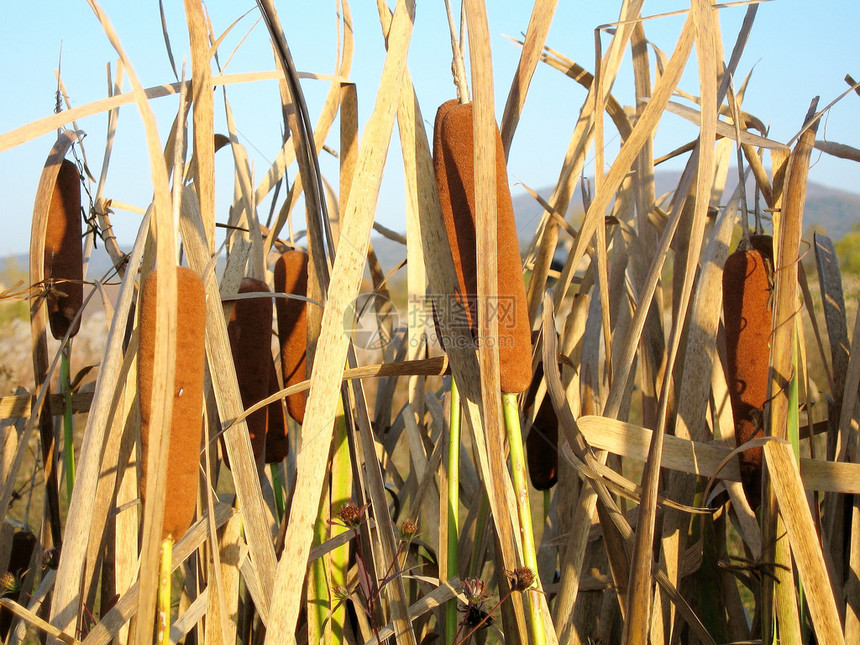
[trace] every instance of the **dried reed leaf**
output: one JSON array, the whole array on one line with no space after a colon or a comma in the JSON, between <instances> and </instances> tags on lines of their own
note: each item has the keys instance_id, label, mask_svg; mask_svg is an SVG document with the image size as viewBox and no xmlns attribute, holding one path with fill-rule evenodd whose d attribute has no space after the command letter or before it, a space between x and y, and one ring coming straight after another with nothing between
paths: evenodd
<instances>
[{"instance_id":1,"label":"dried reed leaf","mask_svg":"<svg viewBox=\"0 0 860 645\"><path fill-rule=\"evenodd\" d=\"M834 411L841 410L841 406L849 360L849 342L844 298L841 275L834 247L830 237L816 232L813 237L813 242L823 310L827 329L831 356L833 411L829 416L832 431L828 433L827 458L834 459L838 433L838 420Z\"/></svg>"},{"instance_id":2,"label":"dried reed leaf","mask_svg":"<svg viewBox=\"0 0 860 645\"><path fill-rule=\"evenodd\" d=\"M791 446L782 440L771 440L764 443L764 455L768 466L768 470L781 515L784 521L788 540L804 590L804 594L819 642L844 643L839 615L817 534L803 489Z\"/></svg>"},{"instance_id":3,"label":"dried reed leaf","mask_svg":"<svg viewBox=\"0 0 860 645\"><path fill-rule=\"evenodd\" d=\"M44 253L49 215L54 192L63 159L73 144L80 139L81 132L67 131L59 135L50 152L42 171L37 189L31 226L29 253L29 280L31 285L43 285L43 289L47 287L44 282L45 278ZM59 491L53 457L55 450L54 431L50 408L46 408L44 413L38 419L46 485L46 494L52 540L56 544L62 544L60 521ZM46 299L43 293L30 292L30 332L35 383L40 385L48 380L49 366L46 331L48 319ZM13 472L7 486L14 483L17 466L13 466ZM5 515L7 500L0 507ZM73 327L66 332L67 337ZM51 392L48 384L47 394Z\"/></svg>"},{"instance_id":4,"label":"dried reed leaf","mask_svg":"<svg viewBox=\"0 0 860 645\"><path fill-rule=\"evenodd\" d=\"M250 242L250 258L245 275L261 280L265 279L266 267L259 220L257 214L257 205L253 188L250 163L244 146L239 143L236 129L231 109L225 93L224 102L230 141L234 157L234 165L238 194L231 209L230 218L228 224L237 228L232 233L231 238L238 237L241 229L241 236Z\"/></svg>"},{"instance_id":5,"label":"dried reed leaf","mask_svg":"<svg viewBox=\"0 0 860 645\"><path fill-rule=\"evenodd\" d=\"M345 1L343 9L344 28L343 33L342 55L339 60L337 69L331 79L330 87L314 129L314 149L319 153L328 135L341 103L342 85L350 75L354 48L354 42L352 24L352 19L349 3ZM279 155L255 191L255 198L258 203L269 193L272 188L282 177L285 171L296 157L294 141L286 141ZM266 241L266 253L271 246L273 238L271 234Z\"/></svg>"},{"instance_id":6,"label":"dried reed leaf","mask_svg":"<svg viewBox=\"0 0 860 645\"><path fill-rule=\"evenodd\" d=\"M860 161L860 150L848 145L830 141L816 140L814 146L815 148L833 156L854 161Z\"/></svg>"},{"instance_id":7,"label":"dried reed leaf","mask_svg":"<svg viewBox=\"0 0 860 645\"><path fill-rule=\"evenodd\" d=\"M703 477L714 478L732 481L740 481L740 471L737 463L731 461L732 449L716 442L707 444L667 435L665 439L662 467ZM585 415L576 420L578 425L588 443L597 449L606 450L624 457L643 462L647 459L647 448L650 443L652 431L633 424L599 416ZM843 462L832 462L815 459L801 458L800 465L804 486L808 490L839 492L860 491L860 465Z\"/></svg>"},{"instance_id":8,"label":"dried reed leaf","mask_svg":"<svg viewBox=\"0 0 860 645\"><path fill-rule=\"evenodd\" d=\"M105 247L121 277L124 275L125 266L124 261L124 255L120 249L112 230L109 215L109 208L103 196L105 187L119 114L119 107L108 111L107 133L101 171L93 200L93 206ZM111 86L110 79L110 69L108 65L108 93L110 97L120 94L124 79L125 70L122 59L118 59L116 69L115 82Z\"/></svg>"},{"instance_id":9,"label":"dried reed leaf","mask_svg":"<svg viewBox=\"0 0 860 645\"><path fill-rule=\"evenodd\" d=\"M462 598L462 594L457 591L462 586L459 577L452 577L446 582L440 584L432 591L426 594L419 600L409 607L408 615L410 621L415 621L426 613L442 606L451 599ZM384 640L393 637L402 635L395 628L393 624L389 623L378 630L379 638ZM365 645L375 645L378 639L374 638L367 640Z\"/></svg>"},{"instance_id":10,"label":"dried reed leaf","mask_svg":"<svg viewBox=\"0 0 860 645\"><path fill-rule=\"evenodd\" d=\"M786 148L785 144L750 133L745 130L741 132L740 142L745 145L749 145L767 149L782 149ZM700 123L701 115L698 110L685 106L669 100L666 107L668 111L680 116L697 125ZM722 137L737 141L737 132L734 125L718 120L716 122L716 134Z\"/></svg>"},{"instance_id":11,"label":"dried reed leaf","mask_svg":"<svg viewBox=\"0 0 860 645\"><path fill-rule=\"evenodd\" d=\"M184 248L187 254L189 266L202 275L207 294L206 339L207 358L220 418L225 421L234 419L242 414L243 410L227 335L226 323L214 275L206 269L209 258L202 221L198 210L194 191L186 186L180 222ZM228 426L224 433L240 510L243 514L244 528L251 555L252 565L264 593L258 606L261 613L268 613L269 594L273 588L276 560L268 521L247 428L244 422Z\"/></svg>"},{"instance_id":12,"label":"dried reed leaf","mask_svg":"<svg viewBox=\"0 0 860 645\"><path fill-rule=\"evenodd\" d=\"M100 464L100 448L103 444L108 418L117 383L117 371L105 370L98 379L80 450L80 458L64 536L65 540L64 558L60 559L51 612L59 612L58 607L66 607L63 619L65 624L73 624L77 613L74 599L78 598L91 516L87 510L95 494ZM143 253L144 243L149 226L150 216L146 214L127 265L127 271L118 296L115 315L111 323L101 364L106 365L116 365L121 362L122 343L135 285L134 279Z\"/></svg>"},{"instance_id":13,"label":"dried reed leaf","mask_svg":"<svg viewBox=\"0 0 860 645\"><path fill-rule=\"evenodd\" d=\"M177 620L171 623L170 632L170 641L178 643L194 628L197 627L199 622L206 613L209 588L204 588L189 606L178 616Z\"/></svg>"},{"instance_id":14,"label":"dried reed leaf","mask_svg":"<svg viewBox=\"0 0 860 645\"><path fill-rule=\"evenodd\" d=\"M70 645L79 645L80 641L55 627L31 611L9 598L0 598L0 605L16 615L24 621L50 636Z\"/></svg>"},{"instance_id":15,"label":"dried reed leaf","mask_svg":"<svg viewBox=\"0 0 860 645\"><path fill-rule=\"evenodd\" d=\"M770 350L769 389L769 405L765 413L765 431L767 435L785 439L789 409L788 386L793 377L792 356L795 345L794 318L797 312L797 291L799 252L808 169L818 121L814 121L813 126L804 131L788 160L784 188L783 205L775 227L774 284L772 328ZM770 633L769 607L775 608L781 636L800 643L800 629L791 577L784 569L778 569L775 576L783 584L776 584L769 579L764 579L761 602L765 607L764 637ZM781 523L774 506L773 491L767 488L763 498L762 536L765 549L763 556L767 559L792 569L788 548L776 549L776 539L780 532ZM805 123L809 124L817 104L816 98L810 107ZM771 605L771 593L774 601Z\"/></svg>"},{"instance_id":16,"label":"dried reed leaf","mask_svg":"<svg viewBox=\"0 0 860 645\"><path fill-rule=\"evenodd\" d=\"M302 448L297 458L298 473L291 517L287 530L284 552L278 565L267 636L269 643L281 638L292 643L300 605L299 601L302 583L312 536L313 519L316 515L331 439L333 417L340 387L340 377L346 358L348 342L342 331L343 315L347 305L356 295L365 261L370 228L396 108L410 37L414 7L411 2L399 0L396 8L377 102L360 146L355 185L345 214L341 237L349 242L340 244L332 273L332 281L322 321L322 330L317 347L303 432Z\"/></svg>"},{"instance_id":17,"label":"dried reed leaf","mask_svg":"<svg viewBox=\"0 0 860 645\"><path fill-rule=\"evenodd\" d=\"M159 11L163 36L166 50L173 74L176 79L179 80L179 74L178 74L171 46L167 25L166 16L164 11L163 0L159 0Z\"/></svg>"},{"instance_id":18,"label":"dried reed leaf","mask_svg":"<svg viewBox=\"0 0 860 645\"><path fill-rule=\"evenodd\" d=\"M500 376L498 342L499 321L492 309L498 293L496 210L497 206L496 161L495 150L497 133L495 119L492 61L487 15L484 0L467 0L464 4L468 29L473 105L473 113L476 253L477 257L478 336L482 341L478 348L483 427L486 436L489 462L496 505L507 498L506 483L510 481L506 466L501 408ZM517 567L514 525L511 514L493 515L506 571ZM530 593L528 602L536 604L544 623L549 623L549 614L543 594ZM516 601L513 607L521 639L525 640L527 631L522 606ZM536 579L536 588L540 590L540 580Z\"/></svg>"},{"instance_id":19,"label":"dried reed leaf","mask_svg":"<svg viewBox=\"0 0 860 645\"><path fill-rule=\"evenodd\" d=\"M525 102L532 76L535 70L554 15L558 0L536 0L533 6L520 58L509 90L501 123L500 130L506 158L509 154L511 145L518 121Z\"/></svg>"},{"instance_id":20,"label":"dried reed leaf","mask_svg":"<svg viewBox=\"0 0 860 645\"><path fill-rule=\"evenodd\" d=\"M101 619L83 641L87 645L107 645L114 638L121 628L131 617L134 613L134 609L138 600L139 584L135 583ZM171 570L176 571L184 561L192 555L208 537L208 523L211 516L207 515L197 520L174 546L173 550ZM218 503L215 509L214 523L217 528L223 525L235 515L236 511L227 505Z\"/></svg>"},{"instance_id":21,"label":"dried reed leaf","mask_svg":"<svg viewBox=\"0 0 860 645\"><path fill-rule=\"evenodd\" d=\"M64 126L78 119L110 110L135 102L135 92L129 92L99 100L45 117L11 130L0 135L0 153ZM263 71L212 76L211 82L214 87L239 83L252 83L264 80L278 80L284 78L280 71ZM186 81L154 86L143 90L146 100L179 94L183 84L189 89L192 81ZM299 72L299 78L322 80L342 81L347 80L329 75Z\"/></svg>"},{"instance_id":22,"label":"dried reed leaf","mask_svg":"<svg viewBox=\"0 0 860 645\"><path fill-rule=\"evenodd\" d=\"M211 79L210 50L209 45L210 37L205 20L202 0L184 0L191 53L193 129L193 165L191 175L197 193L210 253L214 252L215 199L214 164L215 145L214 138L214 105Z\"/></svg>"}]
</instances>

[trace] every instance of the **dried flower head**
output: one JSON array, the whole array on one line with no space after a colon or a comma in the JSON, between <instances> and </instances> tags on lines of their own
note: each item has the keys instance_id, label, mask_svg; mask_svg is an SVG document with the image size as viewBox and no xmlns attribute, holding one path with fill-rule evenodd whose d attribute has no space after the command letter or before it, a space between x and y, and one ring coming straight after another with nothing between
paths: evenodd
<instances>
[{"instance_id":1,"label":"dried flower head","mask_svg":"<svg viewBox=\"0 0 860 645\"><path fill-rule=\"evenodd\" d=\"M364 521L364 513L367 507L367 506L360 507L350 501L344 504L339 510L336 515L337 519L345 526L349 528L356 528Z\"/></svg>"},{"instance_id":2,"label":"dried flower head","mask_svg":"<svg viewBox=\"0 0 860 645\"><path fill-rule=\"evenodd\" d=\"M534 572L528 567L518 567L511 571L506 571L506 574L510 582L512 591L524 591L530 587L531 587L534 582L535 578Z\"/></svg>"},{"instance_id":3,"label":"dried flower head","mask_svg":"<svg viewBox=\"0 0 860 645\"><path fill-rule=\"evenodd\" d=\"M55 547L50 547L43 550L41 558L41 568L44 569L48 568L56 570L58 568L59 554L59 550Z\"/></svg>"},{"instance_id":4,"label":"dried flower head","mask_svg":"<svg viewBox=\"0 0 860 645\"><path fill-rule=\"evenodd\" d=\"M8 571L1 576L0 577L0 596L5 595L17 595L21 589L21 580L14 574Z\"/></svg>"},{"instance_id":5,"label":"dried flower head","mask_svg":"<svg viewBox=\"0 0 860 645\"><path fill-rule=\"evenodd\" d=\"M332 595L339 601L346 601L350 596L348 589L344 585L338 584L332 587Z\"/></svg>"},{"instance_id":6,"label":"dried flower head","mask_svg":"<svg viewBox=\"0 0 860 645\"><path fill-rule=\"evenodd\" d=\"M416 523L410 520L405 520L400 526L399 531L400 535L400 539L405 542L409 542L414 538L418 531L418 527Z\"/></svg>"},{"instance_id":7,"label":"dried flower head","mask_svg":"<svg viewBox=\"0 0 860 645\"><path fill-rule=\"evenodd\" d=\"M463 592L469 603L478 603L485 599L487 583L479 578L468 578L462 581L463 588Z\"/></svg>"}]
</instances>

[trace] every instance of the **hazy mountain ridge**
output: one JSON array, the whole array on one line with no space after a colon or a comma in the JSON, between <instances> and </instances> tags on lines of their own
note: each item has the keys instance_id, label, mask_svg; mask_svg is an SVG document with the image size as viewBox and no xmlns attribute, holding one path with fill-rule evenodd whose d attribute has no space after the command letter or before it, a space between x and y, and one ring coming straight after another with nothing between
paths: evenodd
<instances>
[{"instance_id":1,"label":"hazy mountain ridge","mask_svg":"<svg viewBox=\"0 0 860 645\"><path fill-rule=\"evenodd\" d=\"M815 225L837 242L860 220L860 194L829 187L813 182L808 182L803 226L804 232ZM532 232L543 209L530 194L521 194L512 198L518 226L522 236ZM675 189L680 178L680 172L660 172L655 174L655 191L658 197ZM580 189L577 185L568 214L582 212L582 199ZM731 168L726 184L725 196L732 194L737 182L737 171ZM747 182L748 202L752 206L755 184L751 177ZM552 191L551 187L537 191L544 199L548 199ZM766 207L762 199L762 208Z\"/></svg>"},{"instance_id":2,"label":"hazy mountain ridge","mask_svg":"<svg viewBox=\"0 0 860 645\"><path fill-rule=\"evenodd\" d=\"M835 241L840 240L860 220L860 194L829 187L811 181L807 187L806 206L804 216L804 232L816 225ZM544 210L533 197L525 192L513 196L513 204L521 245L527 244L533 235ZM406 257L406 246L373 233L370 238L381 264L387 271ZM658 197L674 189L680 177L679 172L660 172L655 174L655 187ZM98 249L92 256L89 276L102 276L111 266L110 259L100 244ZM582 211L582 199L580 189L577 185L568 215ZM27 266L27 253L4 258L15 260L19 269L26 272ZM737 172L733 169L729 171L725 195L730 195L736 183ZM544 187L537 192L545 199L549 199L552 187ZM748 199L752 204L754 184L752 178L748 182Z\"/></svg>"}]
</instances>

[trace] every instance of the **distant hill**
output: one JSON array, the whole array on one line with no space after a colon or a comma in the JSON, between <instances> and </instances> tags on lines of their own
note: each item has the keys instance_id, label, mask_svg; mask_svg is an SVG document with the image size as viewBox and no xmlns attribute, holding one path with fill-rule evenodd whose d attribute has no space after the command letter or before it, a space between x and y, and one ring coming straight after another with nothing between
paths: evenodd
<instances>
[{"instance_id":1,"label":"distant hill","mask_svg":"<svg viewBox=\"0 0 860 645\"><path fill-rule=\"evenodd\" d=\"M813 226L817 226L837 242L860 220L860 194L835 189L814 183L808 183L806 205L804 217L804 232ZM521 192L512 197L521 246L527 244L532 237L543 213L542 208L529 194ZM404 245L373 233L371 239L382 266L386 272L406 257L406 249ZM680 176L678 172L660 172L655 175L657 196L674 189ZM100 244L99 249L94 253L89 275L100 276L110 267L110 259ZM582 199L578 186L571 202L569 217L582 211ZM27 254L11 256L15 259L19 268L26 272L27 264ZM730 170L727 190L733 190L736 171ZM548 199L552 190L550 186L537 191L544 199ZM752 179L749 183L749 198L752 202Z\"/></svg>"},{"instance_id":2,"label":"distant hill","mask_svg":"<svg viewBox=\"0 0 860 645\"><path fill-rule=\"evenodd\" d=\"M803 226L804 232L813 226L818 227L835 241L841 239L860 219L860 194L845 191L810 182L807 187L806 201ZM521 238L531 236L542 213L542 207L528 194L519 194L513 198L514 209ZM655 189L658 197L674 189L680 177L679 172L660 172L655 174ZM569 214L582 211L582 197L578 186L571 202ZM734 168L728 174L727 191L733 191L736 184L737 172ZM748 182L748 201L752 205L754 183L751 178ZM549 198L553 188L549 187L537 191L545 199Z\"/></svg>"}]
</instances>

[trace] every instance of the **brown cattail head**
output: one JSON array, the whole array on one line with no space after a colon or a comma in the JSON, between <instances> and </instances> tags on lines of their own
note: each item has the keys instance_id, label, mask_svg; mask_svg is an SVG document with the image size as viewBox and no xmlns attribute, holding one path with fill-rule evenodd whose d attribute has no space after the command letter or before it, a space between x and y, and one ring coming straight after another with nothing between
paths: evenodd
<instances>
[{"instance_id":1,"label":"brown cattail head","mask_svg":"<svg viewBox=\"0 0 860 645\"><path fill-rule=\"evenodd\" d=\"M228 326L228 334L243 405L246 409L270 395L270 366L272 362L271 346L272 332L272 304L270 298L237 299ZM263 407L251 414L246 420L255 460L260 460L265 445L267 418L267 408ZM254 292L270 292L266 283L254 278L244 277L241 282L238 290L238 294Z\"/></svg>"},{"instance_id":2,"label":"brown cattail head","mask_svg":"<svg viewBox=\"0 0 860 645\"><path fill-rule=\"evenodd\" d=\"M283 379L285 388L306 380L307 325L306 320L307 303L302 300L287 298L276 298L276 304ZM308 254L298 250L291 250L282 254L276 263L274 271L275 292L307 297L308 279ZM286 406L291 417L301 424L303 422L307 396L305 391L286 397Z\"/></svg>"},{"instance_id":3,"label":"brown cattail head","mask_svg":"<svg viewBox=\"0 0 860 645\"><path fill-rule=\"evenodd\" d=\"M50 288L46 301L51 332L55 339L61 340L69 330L72 322L83 302L83 271L80 176L75 163L63 159L52 195L47 223L44 248L44 274L46 283ZM74 336L79 328L79 320L71 330L70 336Z\"/></svg>"},{"instance_id":4,"label":"brown cattail head","mask_svg":"<svg viewBox=\"0 0 860 645\"><path fill-rule=\"evenodd\" d=\"M177 310L176 361L173 407L166 481L171 494L165 507L162 529L162 539L171 536L176 541L184 534L194 517L198 483L198 472L203 416L203 382L205 359L204 333L206 320L205 292L201 279L194 271L186 267L176 267L178 305ZM159 430L150 426L153 379L159 376L154 374L157 276L160 268L150 274L143 283L140 302L140 340L138 374L138 388L142 423L141 432L143 470L140 485L141 496L145 502L147 459L151 433Z\"/></svg>"},{"instance_id":5,"label":"brown cattail head","mask_svg":"<svg viewBox=\"0 0 860 645\"><path fill-rule=\"evenodd\" d=\"M434 167L444 221L456 271L465 319L473 334L477 336L477 270L475 218L474 143L471 104L460 104L454 99L443 104L437 112L434 133ZM522 266L505 162L504 150L497 128L496 134L497 234L498 302L499 354L501 391L508 393L524 392L531 381L531 342Z\"/></svg>"},{"instance_id":6,"label":"brown cattail head","mask_svg":"<svg viewBox=\"0 0 860 645\"><path fill-rule=\"evenodd\" d=\"M266 442L265 459L266 463L277 463L283 460L289 452L288 430L285 413L285 407L279 399L266 407L267 413ZM278 389L278 382L274 362L270 360L269 364L270 380L269 395L274 394Z\"/></svg>"},{"instance_id":7,"label":"brown cattail head","mask_svg":"<svg viewBox=\"0 0 860 645\"><path fill-rule=\"evenodd\" d=\"M736 446L763 435L763 410L767 398L770 338L772 323L771 297L773 264L772 239L767 236L752 236L750 240L751 247L739 248L727 258L723 275L723 312L726 335L727 377L734 419ZM755 509L760 505L761 488L762 448L746 450L740 456L740 466L743 485L750 505Z\"/></svg>"},{"instance_id":8,"label":"brown cattail head","mask_svg":"<svg viewBox=\"0 0 860 645\"><path fill-rule=\"evenodd\" d=\"M551 488L557 483L558 461L558 420L548 391L544 397L534 419L534 422L526 438L528 472L533 486L538 490L547 490ZM540 362L535 372L534 378L524 400L524 410L527 411L533 407L538 386L543 379L543 368Z\"/></svg>"}]
</instances>

